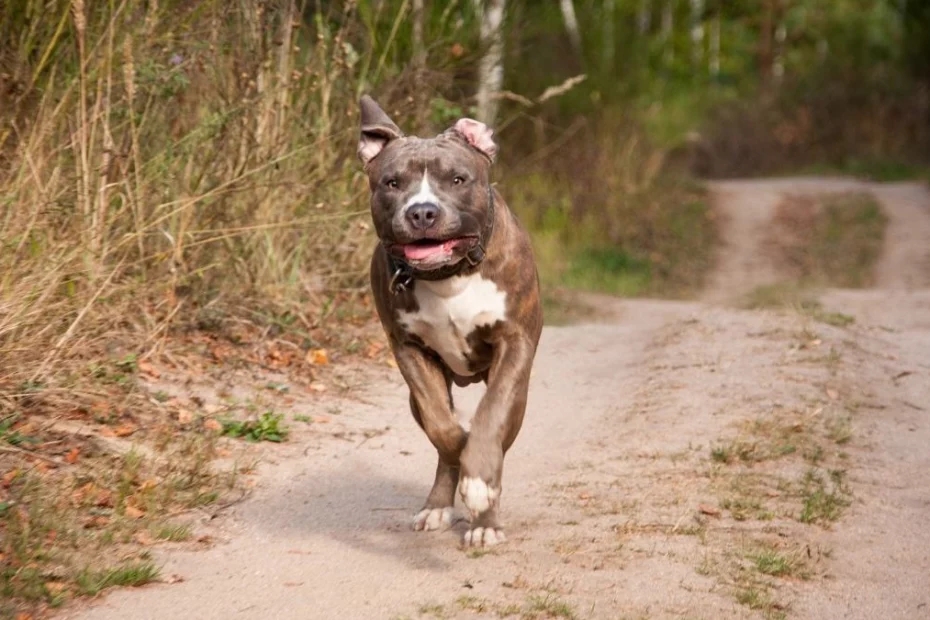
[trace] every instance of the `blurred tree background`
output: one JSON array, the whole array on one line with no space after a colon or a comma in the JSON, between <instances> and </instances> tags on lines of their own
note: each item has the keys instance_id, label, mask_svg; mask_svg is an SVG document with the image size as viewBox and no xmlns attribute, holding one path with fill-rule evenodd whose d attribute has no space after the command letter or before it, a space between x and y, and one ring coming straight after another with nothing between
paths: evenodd
<instances>
[{"instance_id":1,"label":"blurred tree background","mask_svg":"<svg viewBox=\"0 0 930 620\"><path fill-rule=\"evenodd\" d=\"M6 0L0 12L0 386L49 379L60 362L119 334L161 334L181 320L203 321L205 311L267 317L281 325L327 326L365 300L367 258L374 240L368 224L366 184L355 157L358 96L369 91L411 132L437 132L462 115L476 115L494 124L502 150L496 177L509 201L533 232L546 285L593 288L621 294L687 295L699 288L715 247L715 221L699 178L832 171L889 179L924 174L930 150L930 7L920 0L449 0L315 0Z\"/></svg>"}]
</instances>

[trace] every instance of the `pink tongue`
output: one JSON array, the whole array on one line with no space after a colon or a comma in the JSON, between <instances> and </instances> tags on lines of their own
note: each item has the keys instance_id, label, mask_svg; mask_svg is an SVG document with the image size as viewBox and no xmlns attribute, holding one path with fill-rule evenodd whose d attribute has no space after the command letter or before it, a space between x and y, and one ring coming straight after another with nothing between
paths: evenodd
<instances>
[{"instance_id":1,"label":"pink tongue","mask_svg":"<svg viewBox=\"0 0 930 620\"><path fill-rule=\"evenodd\" d=\"M403 246L404 254L407 259L416 260L422 260L442 254L449 254L456 243L456 240L448 240L448 241L431 244L411 244Z\"/></svg>"}]
</instances>

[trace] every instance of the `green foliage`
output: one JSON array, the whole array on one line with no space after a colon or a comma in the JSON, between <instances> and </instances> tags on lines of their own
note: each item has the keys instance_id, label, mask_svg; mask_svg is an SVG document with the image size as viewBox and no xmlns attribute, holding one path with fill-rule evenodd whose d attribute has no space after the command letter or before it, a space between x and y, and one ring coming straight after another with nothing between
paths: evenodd
<instances>
[{"instance_id":1,"label":"green foliage","mask_svg":"<svg viewBox=\"0 0 930 620\"><path fill-rule=\"evenodd\" d=\"M237 438L244 438L250 441L266 441L278 443L286 441L290 430L282 424L284 414L278 414L268 411L260 415L257 419L241 421L237 420L222 420L222 435Z\"/></svg>"},{"instance_id":2,"label":"green foliage","mask_svg":"<svg viewBox=\"0 0 930 620\"><path fill-rule=\"evenodd\" d=\"M84 595L93 596L105 589L117 586L139 586L157 580L160 570L151 562L143 561L126 564L115 568L102 570L92 569L86 569L76 576L75 580L79 592Z\"/></svg>"}]
</instances>

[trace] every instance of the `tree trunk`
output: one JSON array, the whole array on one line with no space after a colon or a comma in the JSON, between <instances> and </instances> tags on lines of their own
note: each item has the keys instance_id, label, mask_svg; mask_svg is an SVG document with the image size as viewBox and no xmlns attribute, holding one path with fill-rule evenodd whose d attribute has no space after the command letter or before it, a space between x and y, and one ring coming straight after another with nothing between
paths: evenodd
<instances>
[{"instance_id":1,"label":"tree trunk","mask_svg":"<svg viewBox=\"0 0 930 620\"><path fill-rule=\"evenodd\" d=\"M615 55L615 40L614 35L615 23L614 25L616 0L603 0L603 6L604 10L603 23L602 62L602 68L605 75L609 75L613 70L613 66Z\"/></svg>"},{"instance_id":2,"label":"tree trunk","mask_svg":"<svg viewBox=\"0 0 930 620\"><path fill-rule=\"evenodd\" d=\"M574 7L573 0L560 0L560 6L563 18L568 35L573 48L579 60L583 60L581 35Z\"/></svg>"},{"instance_id":3,"label":"tree trunk","mask_svg":"<svg viewBox=\"0 0 930 620\"><path fill-rule=\"evenodd\" d=\"M481 17L480 37L484 52L479 68L477 100L478 106L478 120L492 126L496 120L499 104L497 95L501 88L503 82L504 68L502 27L506 5L506 0L488 0Z\"/></svg>"},{"instance_id":4,"label":"tree trunk","mask_svg":"<svg viewBox=\"0 0 930 620\"><path fill-rule=\"evenodd\" d=\"M637 21L638 33L641 35L645 35L649 31L651 24L652 11L651 0L640 0L640 2L637 17Z\"/></svg>"},{"instance_id":5,"label":"tree trunk","mask_svg":"<svg viewBox=\"0 0 930 620\"><path fill-rule=\"evenodd\" d=\"M704 55L704 0L690 0L691 10L691 26L692 64L696 71L699 71L703 65Z\"/></svg>"},{"instance_id":6,"label":"tree trunk","mask_svg":"<svg viewBox=\"0 0 930 620\"><path fill-rule=\"evenodd\" d=\"M425 65L426 57L423 34L424 28L424 0L412 0L412 30L413 64L418 69L422 69Z\"/></svg>"},{"instance_id":7,"label":"tree trunk","mask_svg":"<svg viewBox=\"0 0 930 620\"><path fill-rule=\"evenodd\" d=\"M664 51L664 58L666 63L669 64L674 60L674 43L672 37L674 26L674 10L676 0L665 0L662 13L661 22L661 30L660 35Z\"/></svg>"},{"instance_id":8,"label":"tree trunk","mask_svg":"<svg viewBox=\"0 0 930 620\"><path fill-rule=\"evenodd\" d=\"M719 76L720 70L721 34L721 12L722 8L720 2L723 0L717 0L714 15L710 25L709 73L715 81Z\"/></svg>"}]
</instances>

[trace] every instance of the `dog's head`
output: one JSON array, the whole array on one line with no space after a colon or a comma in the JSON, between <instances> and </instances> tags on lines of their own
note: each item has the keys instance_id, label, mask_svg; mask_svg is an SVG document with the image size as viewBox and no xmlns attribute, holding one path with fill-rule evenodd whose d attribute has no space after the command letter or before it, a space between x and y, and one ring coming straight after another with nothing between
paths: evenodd
<instances>
[{"instance_id":1,"label":"dog's head","mask_svg":"<svg viewBox=\"0 0 930 620\"><path fill-rule=\"evenodd\" d=\"M366 95L361 98L361 132L357 151L368 175L371 192L371 212L377 234L386 249L418 270L431 271L462 261L472 248L483 242L489 215L490 197L490 166L498 150L492 139L492 130L483 123L467 118L460 119L451 128L434 138L424 139L404 135L377 103Z\"/></svg>"}]
</instances>

